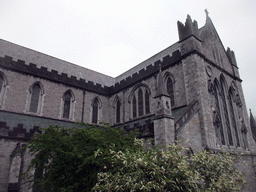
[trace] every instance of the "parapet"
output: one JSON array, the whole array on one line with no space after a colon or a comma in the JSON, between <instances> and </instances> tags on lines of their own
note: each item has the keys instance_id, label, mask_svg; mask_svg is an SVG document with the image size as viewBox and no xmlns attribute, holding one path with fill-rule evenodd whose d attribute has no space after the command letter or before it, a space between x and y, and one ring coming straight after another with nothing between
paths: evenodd
<instances>
[{"instance_id":1,"label":"parapet","mask_svg":"<svg viewBox=\"0 0 256 192\"><path fill-rule=\"evenodd\" d=\"M77 88L94 92L105 95L109 94L108 93L108 87L104 86L104 88L101 84L92 82L90 81L86 82L85 79L80 78L79 80L77 77L71 75L70 77L65 73L58 74L57 70L53 70L49 71L48 68L41 66L41 68L38 68L36 64L30 63L29 65L25 64L25 61L21 60L15 61L11 58L13 57L6 56L4 58L0 56L0 67L14 71L25 74L36 76L45 79L47 79L54 82L66 84Z\"/></svg>"},{"instance_id":2,"label":"parapet","mask_svg":"<svg viewBox=\"0 0 256 192\"><path fill-rule=\"evenodd\" d=\"M39 128L38 126L34 126L33 128L29 130L29 133L23 126L23 124L19 123L15 128L14 126L12 130L8 125L7 127L7 123L3 121L0 121L0 138L16 139L21 140L27 140L31 139L34 134L36 133L40 133L42 132Z\"/></svg>"},{"instance_id":3,"label":"parapet","mask_svg":"<svg viewBox=\"0 0 256 192\"><path fill-rule=\"evenodd\" d=\"M114 85L110 86L102 86L101 84L90 81L84 81L86 80L81 78L79 79L74 76L69 76L65 73L60 74L55 70L48 71L48 68L41 66L39 69L36 64L30 63L28 66L25 62L21 60L15 61L11 57L7 56L3 57L0 57L0 67L28 75L32 75L58 83L62 83L71 86L88 91L94 92L102 95L109 96L114 94L118 92L122 89L132 85L155 74L159 72L159 64L161 64L162 71L170 66L177 64L181 59L181 54L179 50L177 50L172 53L172 56L168 55L162 58L161 57L162 61L158 60L152 64L151 64L128 77L122 80Z\"/></svg>"},{"instance_id":4,"label":"parapet","mask_svg":"<svg viewBox=\"0 0 256 192\"><path fill-rule=\"evenodd\" d=\"M158 73L159 71L159 64L161 64L161 69L163 70L169 67L178 63L181 59L181 54L179 50L177 50L171 54L173 55L171 56L168 55L164 57L163 56L163 60L158 60L152 64L148 65L145 70L144 68L128 77L127 78L122 80L114 85L110 87L109 93L113 94L117 92L121 89L125 88L142 80L148 78L148 77Z\"/></svg>"}]
</instances>

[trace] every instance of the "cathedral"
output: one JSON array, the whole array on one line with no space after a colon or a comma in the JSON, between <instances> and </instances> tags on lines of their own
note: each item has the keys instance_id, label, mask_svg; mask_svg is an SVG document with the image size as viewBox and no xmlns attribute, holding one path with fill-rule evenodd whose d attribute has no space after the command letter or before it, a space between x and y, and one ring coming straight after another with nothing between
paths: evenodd
<instances>
[{"instance_id":1,"label":"cathedral","mask_svg":"<svg viewBox=\"0 0 256 192\"><path fill-rule=\"evenodd\" d=\"M152 138L155 144L167 145L178 140L189 141L191 150L195 152L205 149L214 151L231 149L242 153L241 161L236 162L242 172L246 173L247 185L242 191L256 191L254 167L256 159L256 124L252 115L248 118L239 72L234 53L230 48L225 49L211 19L206 10L206 21L204 26L199 29L197 23L188 15L185 23L177 22L179 37L178 41L170 46L115 78L94 71L15 44L4 40L0 39L0 192L13 191L34 191L23 184L19 176L27 167L31 158L26 150L17 152L36 133L41 133L40 128L55 125L66 127L73 127L75 122L83 122L99 126L99 122L106 122L112 126L129 131L137 129L142 132L144 138Z\"/></svg>"}]
</instances>

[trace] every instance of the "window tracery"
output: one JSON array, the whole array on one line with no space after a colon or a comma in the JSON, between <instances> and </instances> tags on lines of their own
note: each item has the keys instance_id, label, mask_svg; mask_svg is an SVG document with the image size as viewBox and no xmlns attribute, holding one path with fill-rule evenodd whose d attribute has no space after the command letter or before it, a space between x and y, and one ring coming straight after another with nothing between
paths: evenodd
<instances>
[{"instance_id":1,"label":"window tracery","mask_svg":"<svg viewBox=\"0 0 256 192\"><path fill-rule=\"evenodd\" d=\"M147 85L143 84L137 84L132 90L128 98L128 101L131 105L131 118L134 118L145 115L150 113L150 91Z\"/></svg>"},{"instance_id":2,"label":"window tracery","mask_svg":"<svg viewBox=\"0 0 256 192\"><path fill-rule=\"evenodd\" d=\"M244 142L244 141L241 140L244 139L244 134L242 138L241 134L246 132L247 131L242 132L238 129L240 122L239 124L238 117L238 109L236 108L240 108L236 100L236 91L232 85L232 82L227 93L227 85L225 79L223 75L221 75L220 78L220 84L217 79L215 79L213 84L211 84L209 90L213 95L213 122L216 132L216 141L217 145L225 145L241 147Z\"/></svg>"}]
</instances>

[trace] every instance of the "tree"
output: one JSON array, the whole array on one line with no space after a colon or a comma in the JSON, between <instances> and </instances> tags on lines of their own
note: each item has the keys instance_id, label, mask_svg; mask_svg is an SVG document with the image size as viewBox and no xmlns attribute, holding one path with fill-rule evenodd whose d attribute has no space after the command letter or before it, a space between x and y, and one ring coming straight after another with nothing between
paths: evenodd
<instances>
[{"instance_id":1,"label":"tree","mask_svg":"<svg viewBox=\"0 0 256 192\"><path fill-rule=\"evenodd\" d=\"M41 189L38 191L61 191L65 192L70 191L90 191L93 186L95 185L97 177L97 173L102 169L102 164L106 165L110 164L109 146L114 144L116 149L122 151L128 148L133 152L133 141L135 136L135 132L132 132L128 135L124 136L124 132L121 130L116 128L112 128L106 124L103 124L98 127L87 125L83 128L76 128L66 129L57 126L53 126L43 129L43 133L35 135L28 143L26 147L33 158L28 168L24 174L23 172L23 179L27 182L32 183L34 188ZM102 150L102 155L95 158L94 153L98 149ZM35 174L33 175L29 174L35 169Z\"/></svg>"},{"instance_id":2,"label":"tree","mask_svg":"<svg viewBox=\"0 0 256 192\"><path fill-rule=\"evenodd\" d=\"M165 149L149 146L145 148L143 140L135 140L136 151L132 151L128 149L124 151L116 151L114 146L109 149L112 156L111 165L105 165L103 170L98 173L98 180L92 191L176 191L227 191L231 191L240 190L241 186L246 182L243 176L234 165L235 158L229 154L219 152L214 154L204 150L201 152L194 154L187 155L187 149L182 147L179 145L171 144ZM101 150L97 150L95 157L101 156Z\"/></svg>"}]
</instances>

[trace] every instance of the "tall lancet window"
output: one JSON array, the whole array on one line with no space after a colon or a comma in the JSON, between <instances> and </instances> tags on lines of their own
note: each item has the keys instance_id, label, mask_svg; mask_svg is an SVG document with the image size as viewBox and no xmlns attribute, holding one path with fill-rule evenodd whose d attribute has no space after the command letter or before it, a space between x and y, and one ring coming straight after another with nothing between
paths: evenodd
<instances>
[{"instance_id":1,"label":"tall lancet window","mask_svg":"<svg viewBox=\"0 0 256 192\"><path fill-rule=\"evenodd\" d=\"M216 132L216 136L217 144L220 145L225 145L225 142L224 131L222 123L221 112L219 96L219 90L217 85L215 83L214 88L214 92L213 90L215 106L215 111L214 124Z\"/></svg>"},{"instance_id":2,"label":"tall lancet window","mask_svg":"<svg viewBox=\"0 0 256 192\"><path fill-rule=\"evenodd\" d=\"M120 123L120 112L121 104L118 98L116 105L116 123Z\"/></svg>"},{"instance_id":3,"label":"tall lancet window","mask_svg":"<svg viewBox=\"0 0 256 192\"><path fill-rule=\"evenodd\" d=\"M63 113L62 117L67 119L71 119L72 110L73 106L73 104L72 104L74 99L72 94L70 90L69 90L65 92L63 96Z\"/></svg>"},{"instance_id":4,"label":"tall lancet window","mask_svg":"<svg viewBox=\"0 0 256 192\"><path fill-rule=\"evenodd\" d=\"M230 123L228 109L227 103L226 88L224 80L221 77L221 95L220 93L221 97L223 113L223 117L224 117L223 119L225 123L224 124L225 127L227 132L227 137L229 145L232 146L234 145L232 135Z\"/></svg>"},{"instance_id":5,"label":"tall lancet window","mask_svg":"<svg viewBox=\"0 0 256 192\"><path fill-rule=\"evenodd\" d=\"M149 95L148 90L146 90L145 95L145 104L146 114L150 113L150 106Z\"/></svg>"},{"instance_id":6,"label":"tall lancet window","mask_svg":"<svg viewBox=\"0 0 256 192\"><path fill-rule=\"evenodd\" d=\"M169 77L168 76L167 83L167 92L170 96L171 104L171 106L174 106L174 91L173 82L171 78Z\"/></svg>"},{"instance_id":7,"label":"tall lancet window","mask_svg":"<svg viewBox=\"0 0 256 192\"><path fill-rule=\"evenodd\" d=\"M132 101L133 117L134 119L137 115L137 103L135 95L134 94Z\"/></svg>"},{"instance_id":8,"label":"tall lancet window","mask_svg":"<svg viewBox=\"0 0 256 192\"><path fill-rule=\"evenodd\" d=\"M31 94L30 104L29 108L29 112L35 113L39 113L40 111L42 92L41 87L39 83L35 83L30 90Z\"/></svg>"},{"instance_id":9,"label":"tall lancet window","mask_svg":"<svg viewBox=\"0 0 256 192\"><path fill-rule=\"evenodd\" d=\"M233 99L233 93L232 95L231 91L229 91L229 106L231 119L231 123L233 130L235 134L236 143L235 141L236 146L240 147L240 143L239 138L237 126L237 121L235 113L235 107Z\"/></svg>"},{"instance_id":10,"label":"tall lancet window","mask_svg":"<svg viewBox=\"0 0 256 192\"><path fill-rule=\"evenodd\" d=\"M143 114L143 107L144 109L143 102L143 93L141 89L139 89L138 94L138 104L139 116L142 116Z\"/></svg>"},{"instance_id":11,"label":"tall lancet window","mask_svg":"<svg viewBox=\"0 0 256 192\"><path fill-rule=\"evenodd\" d=\"M98 123L98 116L99 106L99 102L97 98L96 98L93 103L92 108L92 123Z\"/></svg>"}]
</instances>

